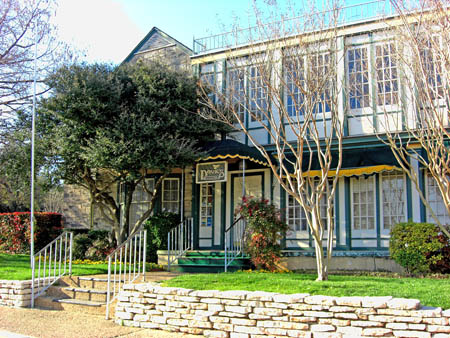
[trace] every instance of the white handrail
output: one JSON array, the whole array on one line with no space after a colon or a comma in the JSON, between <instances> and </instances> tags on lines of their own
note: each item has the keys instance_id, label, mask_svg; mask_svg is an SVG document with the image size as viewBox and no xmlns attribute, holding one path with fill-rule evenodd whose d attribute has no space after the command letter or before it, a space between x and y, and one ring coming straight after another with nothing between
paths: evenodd
<instances>
[{"instance_id":1,"label":"white handrail","mask_svg":"<svg viewBox=\"0 0 450 338\"><path fill-rule=\"evenodd\" d=\"M35 254L33 256L31 261L32 269L32 283L31 308L34 308L34 300L42 294L61 277L67 273L67 261L69 266L68 271L70 276L72 272L72 258L73 236L73 232L64 232ZM38 267L36 272L36 266Z\"/></svg>"},{"instance_id":2,"label":"white handrail","mask_svg":"<svg viewBox=\"0 0 450 338\"><path fill-rule=\"evenodd\" d=\"M244 256L244 237L246 225L246 220L242 217L240 217L233 222L233 223L225 232L225 239L224 252L225 258L224 271L227 272L228 268L235 259L239 256Z\"/></svg>"},{"instance_id":3,"label":"white handrail","mask_svg":"<svg viewBox=\"0 0 450 338\"><path fill-rule=\"evenodd\" d=\"M171 264L176 261L179 257L183 256L187 251L193 249L193 218L187 218L176 227L169 231L168 236L168 271L170 271Z\"/></svg>"},{"instance_id":4,"label":"white handrail","mask_svg":"<svg viewBox=\"0 0 450 338\"><path fill-rule=\"evenodd\" d=\"M136 232L118 247L107 257L108 263L107 295L106 310L106 319L109 319L109 308L116 295L121 291L124 283L131 283L142 275L145 281L145 265L146 259L147 231L142 229ZM112 269L112 264L115 267Z\"/></svg>"}]
</instances>

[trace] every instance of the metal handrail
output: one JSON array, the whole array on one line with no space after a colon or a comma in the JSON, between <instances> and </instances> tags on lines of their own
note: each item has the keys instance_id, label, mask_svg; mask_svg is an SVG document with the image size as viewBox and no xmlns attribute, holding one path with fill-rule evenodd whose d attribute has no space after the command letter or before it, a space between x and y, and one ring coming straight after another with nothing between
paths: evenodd
<instances>
[{"instance_id":1,"label":"metal handrail","mask_svg":"<svg viewBox=\"0 0 450 338\"><path fill-rule=\"evenodd\" d=\"M170 271L171 264L176 261L179 257L183 256L187 251L193 249L193 218L187 218L177 226L169 231L168 236L168 271Z\"/></svg>"},{"instance_id":2,"label":"metal handrail","mask_svg":"<svg viewBox=\"0 0 450 338\"><path fill-rule=\"evenodd\" d=\"M137 231L110 254L107 256L108 262L107 297L106 308L106 319L109 319L109 310L111 302L114 301L115 297L122 289L125 283L131 283L142 275L145 281L145 263L146 261L147 231L142 229ZM114 263L114 269L111 268Z\"/></svg>"},{"instance_id":3,"label":"metal handrail","mask_svg":"<svg viewBox=\"0 0 450 338\"><path fill-rule=\"evenodd\" d=\"M67 273L67 262L69 266L68 271L70 276L72 272L72 261L73 233L71 232L64 232L35 254L33 256L31 262L32 267L31 300L31 308L34 308L34 300L42 294L61 277ZM38 268L36 272L36 264Z\"/></svg>"},{"instance_id":4,"label":"metal handrail","mask_svg":"<svg viewBox=\"0 0 450 338\"><path fill-rule=\"evenodd\" d=\"M244 237L246 225L246 221L244 217L240 216L240 217L236 219L230 227L225 230L225 235L224 254L225 256L224 271L227 272L229 266L239 255L244 256Z\"/></svg>"},{"instance_id":5,"label":"metal handrail","mask_svg":"<svg viewBox=\"0 0 450 338\"><path fill-rule=\"evenodd\" d=\"M267 38L259 31L271 31L271 27L277 25L283 28L284 35L295 34L295 28L303 23L312 17L322 17L331 21L330 23L339 26L356 23L364 20L375 19L386 16L391 16L396 14L395 10L389 0L376 0L363 3L346 6L315 12L308 15L304 15L286 19L282 21L277 21L265 24L261 27L253 27L238 29L224 33L216 34L201 38L195 39L193 45L194 53L202 53L213 50L240 46L249 43L261 42Z\"/></svg>"}]
</instances>

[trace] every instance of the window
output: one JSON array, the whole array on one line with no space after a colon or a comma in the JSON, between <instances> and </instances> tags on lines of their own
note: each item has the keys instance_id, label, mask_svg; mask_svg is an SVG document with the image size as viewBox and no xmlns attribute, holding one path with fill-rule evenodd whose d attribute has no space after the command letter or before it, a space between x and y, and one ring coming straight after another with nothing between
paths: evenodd
<instances>
[{"instance_id":1,"label":"window","mask_svg":"<svg viewBox=\"0 0 450 338\"><path fill-rule=\"evenodd\" d=\"M437 184L434 178L429 174L426 177L426 190L427 200L431 208L440 222L444 225L450 225L450 217L445 206L441 193ZM436 221L433 219L429 210L427 210L427 221L433 223Z\"/></svg>"},{"instance_id":2,"label":"window","mask_svg":"<svg viewBox=\"0 0 450 338\"><path fill-rule=\"evenodd\" d=\"M312 87L310 91L313 95L314 109L316 113L325 113L331 111L331 88L333 81L331 81L330 76L330 55L329 53L324 53L320 54L316 54L309 57L311 68L312 75L310 77L312 83Z\"/></svg>"},{"instance_id":3,"label":"window","mask_svg":"<svg viewBox=\"0 0 450 338\"><path fill-rule=\"evenodd\" d=\"M231 68L228 72L228 93L230 101L234 111L238 114L240 120L244 123L245 115L245 91L244 72L244 68Z\"/></svg>"},{"instance_id":4,"label":"window","mask_svg":"<svg viewBox=\"0 0 450 338\"><path fill-rule=\"evenodd\" d=\"M305 212L304 210L297 201L294 197L287 193L288 197L287 217L287 221L289 228L293 231L307 231L308 229Z\"/></svg>"},{"instance_id":5,"label":"window","mask_svg":"<svg viewBox=\"0 0 450 338\"><path fill-rule=\"evenodd\" d=\"M215 98L216 82L216 77L214 63L210 63L202 65L201 64L200 73L200 78L204 87L205 90L208 91L208 95L209 99L213 102L215 102L216 96Z\"/></svg>"},{"instance_id":6,"label":"window","mask_svg":"<svg viewBox=\"0 0 450 338\"><path fill-rule=\"evenodd\" d=\"M249 70L249 86L250 94L249 103L250 121L253 122L260 120L266 120L267 118L268 103L267 92L267 85L265 81L269 80L264 78L265 75L261 72L265 71L262 65L258 65L256 66L251 66Z\"/></svg>"},{"instance_id":7,"label":"window","mask_svg":"<svg viewBox=\"0 0 450 338\"><path fill-rule=\"evenodd\" d=\"M304 115L307 103L305 97L311 97L311 101L314 113L326 113L331 111L331 105L332 85L334 81L330 68L330 53L317 53L307 57L303 56L298 56L288 57L284 64L284 68L286 87L286 109L289 116Z\"/></svg>"},{"instance_id":8,"label":"window","mask_svg":"<svg viewBox=\"0 0 450 338\"><path fill-rule=\"evenodd\" d=\"M288 199L286 219L289 226L292 231L307 231L308 227L305 212L295 198L289 194L287 194ZM327 229L327 206L328 200L325 192L323 198L319 201L320 214L322 221L323 226ZM334 202L332 201L333 205L331 206L334 207Z\"/></svg>"},{"instance_id":9,"label":"window","mask_svg":"<svg viewBox=\"0 0 450 338\"><path fill-rule=\"evenodd\" d=\"M434 51L435 46L440 44L439 40L437 37L432 41L421 41L422 45L422 49L420 51L420 59L421 67L419 67L419 71L418 78L420 79L425 75L426 79L426 83L423 84L427 95L429 94L431 98L443 99L443 86L442 61L439 56L439 54Z\"/></svg>"},{"instance_id":10,"label":"window","mask_svg":"<svg viewBox=\"0 0 450 338\"><path fill-rule=\"evenodd\" d=\"M395 55L396 53L394 43L388 43L386 44L376 46L376 71L377 79L376 77L377 85L377 105L381 106L398 104L398 78L397 65L395 59Z\"/></svg>"},{"instance_id":11,"label":"window","mask_svg":"<svg viewBox=\"0 0 450 338\"><path fill-rule=\"evenodd\" d=\"M201 184L200 191L200 227L212 227L213 217L213 197L214 191L213 187L214 185L210 183Z\"/></svg>"},{"instance_id":12,"label":"window","mask_svg":"<svg viewBox=\"0 0 450 338\"><path fill-rule=\"evenodd\" d=\"M303 94L305 90L304 65L304 61L302 57L288 59L285 63L285 77L287 94L286 97L286 109L289 116L304 115L304 96Z\"/></svg>"},{"instance_id":13,"label":"window","mask_svg":"<svg viewBox=\"0 0 450 338\"><path fill-rule=\"evenodd\" d=\"M134 225L142 216L148 209L150 207L151 195L146 191L153 191L154 187L154 179L150 178L145 179L146 190L142 183L136 186L132 196L132 201L130 206L130 210L129 221L131 225Z\"/></svg>"},{"instance_id":14,"label":"window","mask_svg":"<svg viewBox=\"0 0 450 338\"><path fill-rule=\"evenodd\" d=\"M359 109L369 107L369 84L368 51L367 47L361 47L348 50L347 55L349 94L349 99L350 109Z\"/></svg>"},{"instance_id":15,"label":"window","mask_svg":"<svg viewBox=\"0 0 450 338\"><path fill-rule=\"evenodd\" d=\"M382 227L382 231L389 233L393 226L398 223L406 221L405 204L405 179L403 174L398 172L383 172L381 175L381 188L382 218L383 222Z\"/></svg>"},{"instance_id":16,"label":"window","mask_svg":"<svg viewBox=\"0 0 450 338\"><path fill-rule=\"evenodd\" d=\"M354 231L356 235L361 235L362 233L375 232L376 228L375 223L375 176L371 176L366 178L363 176L362 176L351 179L352 199L352 231Z\"/></svg>"},{"instance_id":17,"label":"window","mask_svg":"<svg viewBox=\"0 0 450 338\"><path fill-rule=\"evenodd\" d=\"M179 213L179 178L168 178L163 180L162 197L162 210L168 212Z\"/></svg>"}]
</instances>

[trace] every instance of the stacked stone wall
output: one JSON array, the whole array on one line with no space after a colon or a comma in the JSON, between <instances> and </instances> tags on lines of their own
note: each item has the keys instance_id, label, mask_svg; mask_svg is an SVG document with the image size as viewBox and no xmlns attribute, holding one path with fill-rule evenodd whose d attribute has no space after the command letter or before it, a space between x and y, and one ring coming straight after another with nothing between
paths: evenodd
<instances>
[{"instance_id":1,"label":"stacked stone wall","mask_svg":"<svg viewBox=\"0 0 450 338\"><path fill-rule=\"evenodd\" d=\"M197 290L163 287L148 283L144 284L125 285L123 291L119 293L115 316L115 322L122 325L198 334L208 337L232 338L283 337L312 337L316 338L329 337L408 337L441 338L450 336L450 327L449 322L450 310L444 311L440 308L422 307L418 300L387 297L335 297L304 294L294 294L290 295L264 292Z\"/></svg>"},{"instance_id":2,"label":"stacked stone wall","mask_svg":"<svg viewBox=\"0 0 450 338\"><path fill-rule=\"evenodd\" d=\"M32 293L30 280L26 281L6 280L0 280L0 305L12 307L29 307L31 304L31 293Z\"/></svg>"}]
</instances>

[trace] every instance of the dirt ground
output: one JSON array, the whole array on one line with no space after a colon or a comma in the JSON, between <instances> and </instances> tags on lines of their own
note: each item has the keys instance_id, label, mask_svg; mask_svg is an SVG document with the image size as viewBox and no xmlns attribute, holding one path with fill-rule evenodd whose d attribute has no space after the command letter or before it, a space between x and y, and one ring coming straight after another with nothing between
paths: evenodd
<instances>
[{"instance_id":1,"label":"dirt ground","mask_svg":"<svg viewBox=\"0 0 450 338\"><path fill-rule=\"evenodd\" d=\"M104 316L97 316L76 312L52 310L21 308L13 308L0 306L0 338L38 337L47 338L90 338L97 337L101 338L124 337L130 337L141 338L145 337L160 338L198 338L201 336L181 333L174 333L161 330L156 330L126 327L115 324L113 320L105 320ZM157 282L169 279L179 275L179 273L161 272L150 272L146 274L146 282ZM10 333L14 333L19 335L10 335ZM106 277L102 275L95 277Z\"/></svg>"},{"instance_id":2,"label":"dirt ground","mask_svg":"<svg viewBox=\"0 0 450 338\"><path fill-rule=\"evenodd\" d=\"M125 327L117 325L111 320L105 320L103 316L95 316L78 313L70 313L63 311L20 308L11 308L0 305L0 338L9 337L3 330L31 337L42 337L46 338L55 337L79 338L98 337L106 338L115 337L131 337L178 338L197 338L200 336L180 333L173 333L160 330L155 330Z\"/></svg>"}]
</instances>

